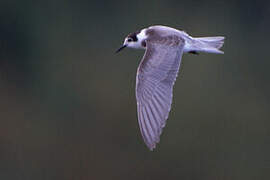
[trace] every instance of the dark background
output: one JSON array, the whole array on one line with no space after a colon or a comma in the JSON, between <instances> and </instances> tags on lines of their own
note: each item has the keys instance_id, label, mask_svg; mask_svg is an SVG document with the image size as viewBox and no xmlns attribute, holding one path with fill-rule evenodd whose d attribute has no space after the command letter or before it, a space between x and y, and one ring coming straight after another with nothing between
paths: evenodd
<instances>
[{"instance_id":1,"label":"dark background","mask_svg":"<svg viewBox=\"0 0 270 180\"><path fill-rule=\"evenodd\" d=\"M66 180L141 179L222 180L270 180L270 124L269 65L270 1L225 1L210 0L198 1L185 0L155 1L91 1L82 0L78 1L58 0L39 1L1 0L0 5L0 180ZM144 51L126 50L119 54L113 52L121 45L126 35L139 29L157 24L161 24L184 30L194 36L208 36L225 35L224 55L208 54L184 55L184 64L174 89L174 100L169 119L161 137L161 141L153 152L149 151L142 140L137 122L135 92L135 73Z\"/></svg>"}]
</instances>

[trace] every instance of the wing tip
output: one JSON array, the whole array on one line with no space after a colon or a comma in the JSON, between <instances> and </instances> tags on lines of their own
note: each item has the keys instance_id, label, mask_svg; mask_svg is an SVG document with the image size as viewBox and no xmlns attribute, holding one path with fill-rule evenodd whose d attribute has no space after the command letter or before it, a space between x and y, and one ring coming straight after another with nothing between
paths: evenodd
<instances>
[{"instance_id":1,"label":"wing tip","mask_svg":"<svg viewBox=\"0 0 270 180\"><path fill-rule=\"evenodd\" d=\"M165 126L165 122L161 124L159 129L158 134L154 141L153 141L149 143L145 138L144 136L143 139L146 145L150 151L154 151L154 150L159 142L160 142L160 137L163 131L163 129ZM166 121L168 118L165 119L165 120Z\"/></svg>"},{"instance_id":2,"label":"wing tip","mask_svg":"<svg viewBox=\"0 0 270 180\"><path fill-rule=\"evenodd\" d=\"M147 147L148 147L150 151L153 151L156 147L157 142L155 142L149 145L147 143Z\"/></svg>"},{"instance_id":3,"label":"wing tip","mask_svg":"<svg viewBox=\"0 0 270 180\"><path fill-rule=\"evenodd\" d=\"M150 145L149 143L145 143L149 150L152 151L156 148L157 145L160 141L160 136L162 132L160 132L155 141L153 141Z\"/></svg>"}]
</instances>

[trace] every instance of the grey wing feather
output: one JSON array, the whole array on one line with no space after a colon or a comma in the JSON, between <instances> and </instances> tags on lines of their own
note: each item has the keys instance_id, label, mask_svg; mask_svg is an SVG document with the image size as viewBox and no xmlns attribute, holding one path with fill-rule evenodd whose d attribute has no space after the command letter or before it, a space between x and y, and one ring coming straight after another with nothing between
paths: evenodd
<instances>
[{"instance_id":1,"label":"grey wing feather","mask_svg":"<svg viewBox=\"0 0 270 180\"><path fill-rule=\"evenodd\" d=\"M182 54L183 52L184 40L177 36L168 36L153 40L147 40L146 43L147 47L143 59L142 59L137 71L136 84L136 91L137 107L138 119L141 133L144 141L150 150L154 149L157 142L159 142L162 129L165 125L165 122L168 117L171 106L172 100L173 86L177 76L179 70Z\"/></svg>"}]
</instances>

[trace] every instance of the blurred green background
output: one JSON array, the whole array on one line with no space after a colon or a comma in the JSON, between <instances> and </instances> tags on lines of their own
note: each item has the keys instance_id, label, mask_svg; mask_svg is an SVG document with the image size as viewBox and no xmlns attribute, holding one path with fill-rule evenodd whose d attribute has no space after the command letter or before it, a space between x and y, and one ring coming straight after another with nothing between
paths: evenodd
<instances>
[{"instance_id":1,"label":"blurred green background","mask_svg":"<svg viewBox=\"0 0 270 180\"><path fill-rule=\"evenodd\" d=\"M0 5L0 180L66 180L141 179L222 180L270 180L270 105L269 62L270 1L219 1L211 0L195 1L191 0L147 1L113 1L59 0L37 1L1 0ZM198 56L187 54L183 57L184 64L174 88L174 100L169 119L161 137L161 141L153 152L149 151L142 141L137 121L135 93L135 73L144 51L126 50L119 54L114 54L115 50L121 45L125 36L131 32L156 24L161 24L184 30L194 36L208 36L225 35L224 55L202 54Z\"/></svg>"}]
</instances>

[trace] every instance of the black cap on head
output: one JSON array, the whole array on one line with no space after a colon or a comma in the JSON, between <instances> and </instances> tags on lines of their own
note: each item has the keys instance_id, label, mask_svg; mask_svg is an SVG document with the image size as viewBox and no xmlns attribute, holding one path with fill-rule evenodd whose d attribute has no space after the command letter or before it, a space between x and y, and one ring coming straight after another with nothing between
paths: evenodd
<instances>
[{"instance_id":1,"label":"black cap on head","mask_svg":"<svg viewBox=\"0 0 270 180\"><path fill-rule=\"evenodd\" d=\"M128 39L132 39L133 42L137 42L138 40L137 35L138 33L139 35L140 31L135 31L137 32L132 33L127 36ZM124 48L128 46L126 45L124 45L120 47L115 53L117 53L124 49Z\"/></svg>"},{"instance_id":2,"label":"black cap on head","mask_svg":"<svg viewBox=\"0 0 270 180\"><path fill-rule=\"evenodd\" d=\"M141 31L136 31L136 32L129 34L127 37L132 39L134 42L138 41L137 34L141 33L139 32Z\"/></svg>"}]
</instances>

